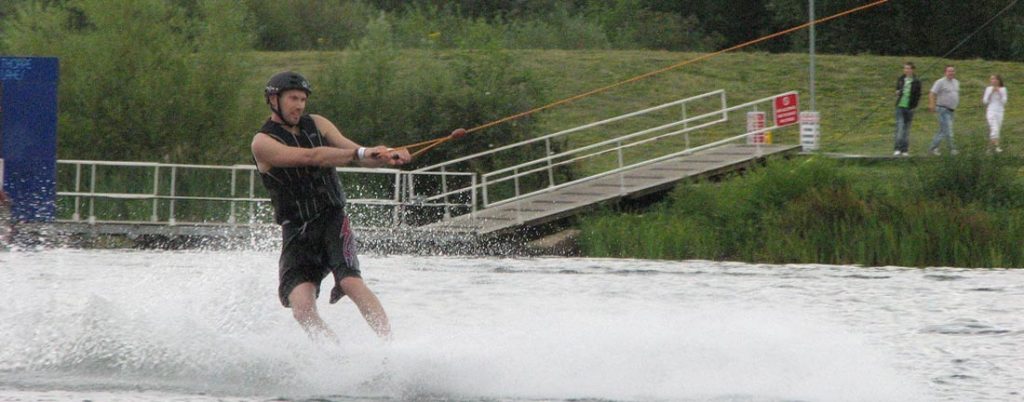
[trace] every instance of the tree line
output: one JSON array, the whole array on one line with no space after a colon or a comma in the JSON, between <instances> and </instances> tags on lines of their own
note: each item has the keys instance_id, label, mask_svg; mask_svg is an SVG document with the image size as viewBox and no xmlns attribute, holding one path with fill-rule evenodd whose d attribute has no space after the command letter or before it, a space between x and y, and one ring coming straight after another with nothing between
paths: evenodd
<instances>
[{"instance_id":1,"label":"tree line","mask_svg":"<svg viewBox=\"0 0 1024 402\"><path fill-rule=\"evenodd\" d=\"M808 22L808 0L694 0L669 2L657 0L579 0L561 1L539 0L373 0L330 2L311 0L245 0L246 6L254 17L258 47L265 50L316 49L344 49L365 33L366 22L381 14L392 22L400 47L474 47L490 40L508 48L563 48L653 49L679 51L709 51L733 45ZM980 58L1004 60L1024 60L1024 5L1017 5L976 33L978 28L1014 1L1010 0L939 0L935 1L894 1L817 27L817 50L824 53L923 56L945 56L959 41L974 33L970 44L948 55L954 58ZM774 52L798 52L807 50L807 32L764 43L759 49ZM867 4L868 0L815 0L816 17L823 17Z\"/></svg>"},{"instance_id":2,"label":"tree line","mask_svg":"<svg viewBox=\"0 0 1024 402\"><path fill-rule=\"evenodd\" d=\"M681 51L708 51L730 46L807 22L809 0L695 0L668 2L657 0L334 0L242 0L237 11L244 15L244 29L254 36L250 45L259 50L343 50L351 47L367 34L370 22L384 17L393 27L396 45L403 48L473 48L490 43L506 48L617 49L651 49ZM1017 5L976 33L977 29L1014 0L939 0L935 1L895 1L818 26L817 49L823 53L925 56L942 56L958 42L975 32L970 44L948 56L955 58L981 58L1003 60L1024 60L1024 5ZM89 0L9 0L0 5L0 23L17 17L19 9L39 6L72 10L88 7ZM798 52L807 50L806 32L760 44L760 50L775 52ZM870 3L866 0L814 0L818 18ZM201 15L205 0L164 0L165 6L183 9L186 19ZM127 2L107 2L110 9L128 6Z\"/></svg>"}]
</instances>

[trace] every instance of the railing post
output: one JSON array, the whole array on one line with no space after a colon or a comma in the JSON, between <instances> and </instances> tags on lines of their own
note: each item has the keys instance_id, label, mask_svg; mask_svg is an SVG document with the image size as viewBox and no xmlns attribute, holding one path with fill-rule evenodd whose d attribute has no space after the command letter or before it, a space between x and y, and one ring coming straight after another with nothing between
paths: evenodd
<instances>
[{"instance_id":1,"label":"railing post","mask_svg":"<svg viewBox=\"0 0 1024 402\"><path fill-rule=\"evenodd\" d=\"M230 195L232 199L230 203L230 213L229 218L227 222L233 225L236 223L235 213L236 207L236 201L234 201L236 194L237 173L237 169L233 166L231 169L231 190Z\"/></svg>"},{"instance_id":2,"label":"railing post","mask_svg":"<svg viewBox=\"0 0 1024 402\"><path fill-rule=\"evenodd\" d=\"M89 217L88 221L90 225L97 223L94 211L95 194L96 176L96 165L92 163L91 168L90 187L89 210Z\"/></svg>"},{"instance_id":3,"label":"railing post","mask_svg":"<svg viewBox=\"0 0 1024 402\"><path fill-rule=\"evenodd\" d=\"M548 168L549 187L554 187L555 183L553 172L553 166L551 157L552 153L550 138L545 139L546 151L546 156Z\"/></svg>"},{"instance_id":4,"label":"railing post","mask_svg":"<svg viewBox=\"0 0 1024 402\"><path fill-rule=\"evenodd\" d=\"M81 170L81 163L75 163L75 191L76 195L74 201L74 212L71 218L75 221L80 221L80 196L76 194L80 194Z\"/></svg>"},{"instance_id":5,"label":"railing post","mask_svg":"<svg viewBox=\"0 0 1024 402\"><path fill-rule=\"evenodd\" d=\"M255 200L255 181L256 169L250 169L249 172L249 224L252 225L256 223L256 208L257 204Z\"/></svg>"},{"instance_id":6,"label":"railing post","mask_svg":"<svg viewBox=\"0 0 1024 402\"><path fill-rule=\"evenodd\" d=\"M514 191L515 197L519 198L520 192L519 178L518 171L518 167L517 169L513 169L514 185Z\"/></svg>"},{"instance_id":7,"label":"railing post","mask_svg":"<svg viewBox=\"0 0 1024 402\"><path fill-rule=\"evenodd\" d=\"M728 109L726 97L726 94L723 90L721 93L721 103L723 118L723 120L728 121Z\"/></svg>"},{"instance_id":8,"label":"railing post","mask_svg":"<svg viewBox=\"0 0 1024 402\"><path fill-rule=\"evenodd\" d=\"M482 191L483 203L483 207L486 208L489 206L488 185L487 181L487 177L486 175L482 175L482 186L481 184Z\"/></svg>"},{"instance_id":9,"label":"railing post","mask_svg":"<svg viewBox=\"0 0 1024 402\"><path fill-rule=\"evenodd\" d=\"M444 220L450 219L451 215L450 212L449 199L447 187L446 174L446 167L442 166L440 170L441 174L442 184L442 190L444 206Z\"/></svg>"},{"instance_id":10,"label":"railing post","mask_svg":"<svg viewBox=\"0 0 1024 402\"><path fill-rule=\"evenodd\" d=\"M169 194L170 198L169 208L168 225L175 225L176 222L174 210L175 208L175 198L176 194L175 190L176 184L176 170L177 166L171 166L170 190Z\"/></svg>"},{"instance_id":11,"label":"railing post","mask_svg":"<svg viewBox=\"0 0 1024 402\"><path fill-rule=\"evenodd\" d=\"M625 189L624 178L625 174L621 170L624 166L624 157L622 149L622 144L621 140L616 142L617 148L618 166L619 174L620 194L624 193Z\"/></svg>"},{"instance_id":12,"label":"railing post","mask_svg":"<svg viewBox=\"0 0 1024 402\"><path fill-rule=\"evenodd\" d=\"M689 125L687 119L686 106L686 102L681 103L681 114L683 125L684 130L688 129ZM690 141L689 130L684 135L685 145L685 149L690 149Z\"/></svg>"},{"instance_id":13,"label":"railing post","mask_svg":"<svg viewBox=\"0 0 1024 402\"><path fill-rule=\"evenodd\" d=\"M153 206L151 218L152 222L158 222L158 206L159 198L158 200L159 188L159 165L154 166L154 167L154 176L153 193L154 197L153 202Z\"/></svg>"},{"instance_id":14,"label":"railing post","mask_svg":"<svg viewBox=\"0 0 1024 402\"><path fill-rule=\"evenodd\" d=\"M398 227L401 223L402 213L402 208L404 204L402 194L402 172L395 173L394 197L395 204L393 208L392 227Z\"/></svg>"},{"instance_id":15,"label":"railing post","mask_svg":"<svg viewBox=\"0 0 1024 402\"><path fill-rule=\"evenodd\" d=\"M471 176L471 212L470 214L471 218L475 218L475 214L477 210L477 177L475 172Z\"/></svg>"}]
</instances>

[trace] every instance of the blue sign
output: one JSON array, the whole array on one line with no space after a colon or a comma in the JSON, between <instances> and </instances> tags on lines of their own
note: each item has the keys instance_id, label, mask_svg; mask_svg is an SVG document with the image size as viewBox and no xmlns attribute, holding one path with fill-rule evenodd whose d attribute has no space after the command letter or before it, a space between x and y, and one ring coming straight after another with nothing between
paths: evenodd
<instances>
[{"instance_id":1,"label":"blue sign","mask_svg":"<svg viewBox=\"0 0 1024 402\"><path fill-rule=\"evenodd\" d=\"M11 216L17 222L44 222L55 218L56 172L57 92L59 72L58 58L49 57L0 57L0 157L3 161L3 189L12 203Z\"/></svg>"}]
</instances>

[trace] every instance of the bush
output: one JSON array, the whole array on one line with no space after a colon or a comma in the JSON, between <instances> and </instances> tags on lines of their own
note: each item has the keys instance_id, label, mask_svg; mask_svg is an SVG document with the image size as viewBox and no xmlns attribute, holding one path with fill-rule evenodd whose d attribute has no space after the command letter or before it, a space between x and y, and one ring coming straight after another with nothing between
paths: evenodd
<instances>
[{"instance_id":1,"label":"bush","mask_svg":"<svg viewBox=\"0 0 1024 402\"><path fill-rule=\"evenodd\" d=\"M1009 267L1024 265L1024 250L1019 246L1024 239L1024 213L1021 209L1019 181L1000 158L968 151L960 157L926 161L918 168L897 174L924 183L917 186L903 186L897 191L869 191L888 182L904 182L905 177L883 177L863 186L855 186L845 167L820 158L777 163L721 184L683 184L672 193L670 201L642 215L602 213L582 219L581 244L586 255L623 257L720 259L775 263L819 263L916 266Z\"/></svg>"},{"instance_id":2,"label":"bush","mask_svg":"<svg viewBox=\"0 0 1024 402\"><path fill-rule=\"evenodd\" d=\"M610 41L603 29L595 20L580 13L572 13L564 3L556 3L560 5L552 14L526 19L514 20L507 24L506 47L521 49L603 49L611 47Z\"/></svg>"},{"instance_id":3,"label":"bush","mask_svg":"<svg viewBox=\"0 0 1024 402\"><path fill-rule=\"evenodd\" d=\"M176 7L163 0L145 0L123 3L113 3L97 0L84 0L47 6L31 3L20 9L4 30L5 47L18 54L56 55L62 61L59 88L59 154L61 158L84 159L213 162L235 161L236 157L225 157L224 144L237 144L236 136L243 131L238 120L238 95L248 68L240 52L248 49L248 38L243 28L244 12L229 2L199 1L192 10ZM185 17L189 12L196 18L191 22Z\"/></svg>"},{"instance_id":4,"label":"bush","mask_svg":"<svg viewBox=\"0 0 1024 402\"><path fill-rule=\"evenodd\" d=\"M1017 173L1010 159L999 154L991 155L986 152L984 145L968 143L960 148L962 153L956 157L940 158L937 163L919 165L915 172L921 185L920 193L921 199L936 198L951 198L958 202L966 204L977 203L994 208L1024 206L1024 189L1017 179Z\"/></svg>"},{"instance_id":5,"label":"bush","mask_svg":"<svg viewBox=\"0 0 1024 402\"><path fill-rule=\"evenodd\" d=\"M362 0L331 2L317 0L247 0L243 3L252 15L251 26L255 27L258 49L278 51L290 50L343 49L364 36L366 32L366 24L378 15L379 11Z\"/></svg>"}]
</instances>

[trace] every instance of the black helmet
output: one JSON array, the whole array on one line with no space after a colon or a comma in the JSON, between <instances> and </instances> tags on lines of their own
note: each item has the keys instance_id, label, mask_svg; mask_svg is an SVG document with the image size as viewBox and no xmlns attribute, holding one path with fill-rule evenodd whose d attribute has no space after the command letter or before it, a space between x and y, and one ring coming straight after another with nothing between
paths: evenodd
<instances>
[{"instance_id":1,"label":"black helmet","mask_svg":"<svg viewBox=\"0 0 1024 402\"><path fill-rule=\"evenodd\" d=\"M301 74L289 71L276 74L270 78L265 88L265 97L268 103L270 96L277 95L284 91L296 89L305 91L307 95L311 94L311 88L309 83Z\"/></svg>"},{"instance_id":2,"label":"black helmet","mask_svg":"<svg viewBox=\"0 0 1024 402\"><path fill-rule=\"evenodd\" d=\"M308 97L311 93L311 89L308 81L302 75L289 71L276 74L270 78L265 88L265 98L266 102L270 107L271 111L279 117L283 125L291 127L293 125L287 122L279 109L275 109L270 102L270 96L276 96L285 91L290 90L301 90L305 92Z\"/></svg>"}]
</instances>

